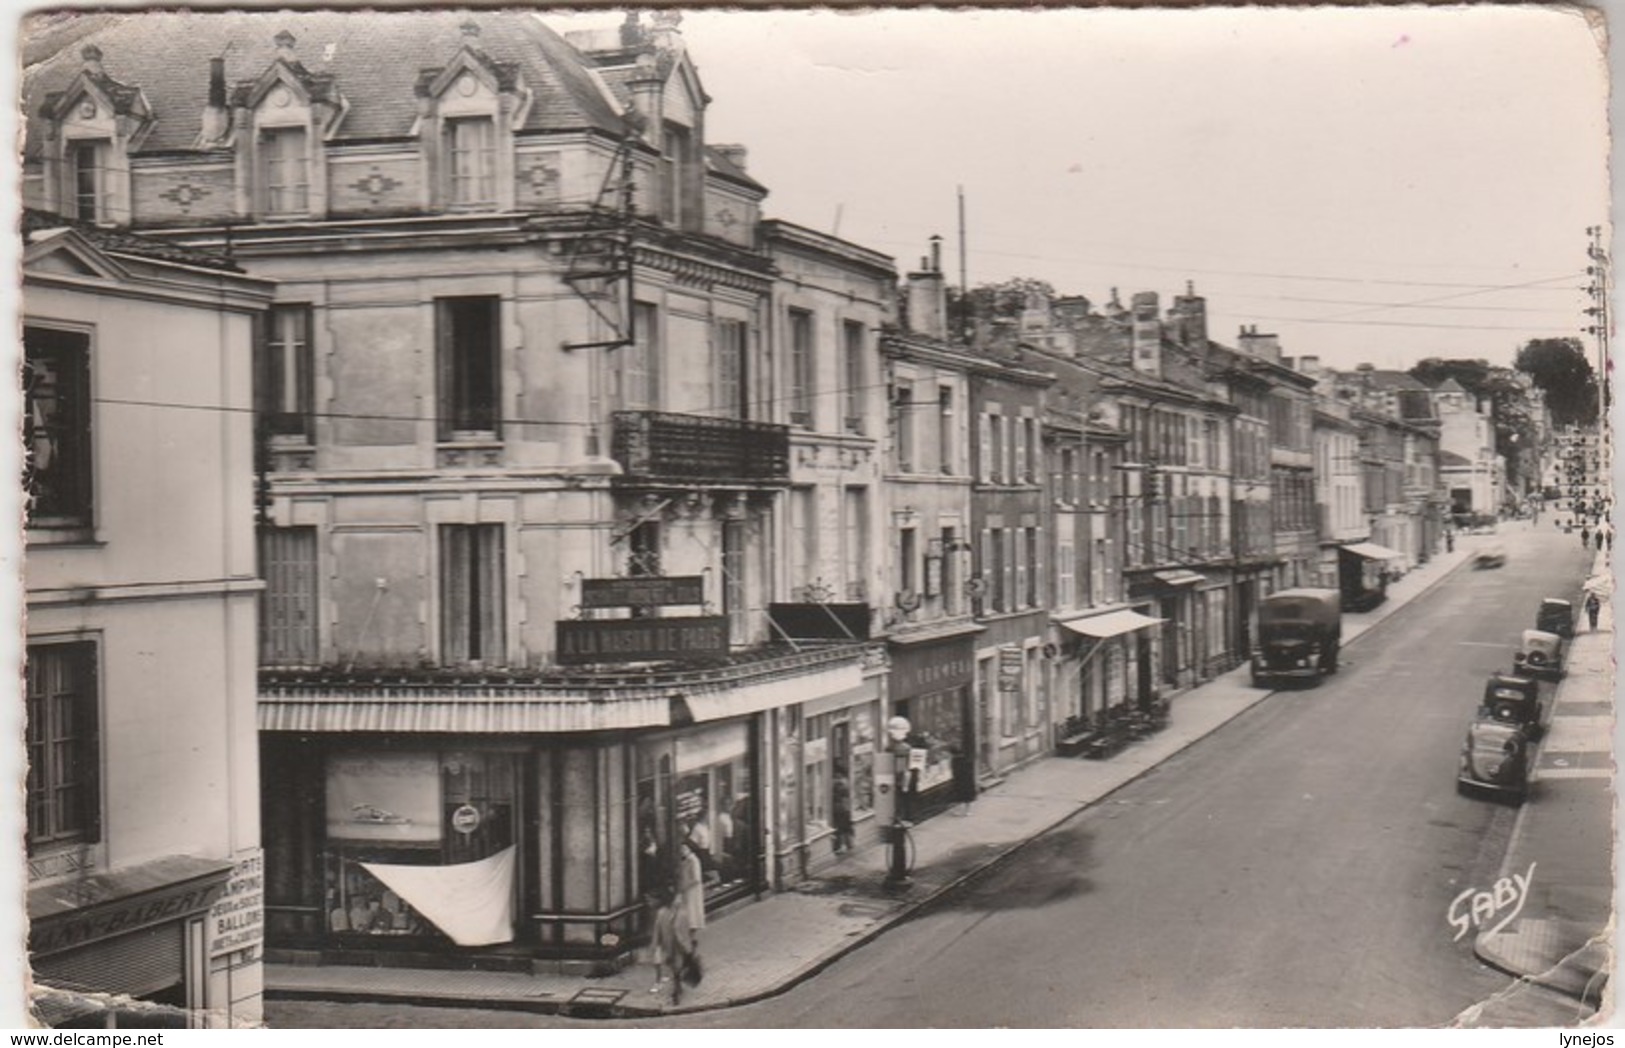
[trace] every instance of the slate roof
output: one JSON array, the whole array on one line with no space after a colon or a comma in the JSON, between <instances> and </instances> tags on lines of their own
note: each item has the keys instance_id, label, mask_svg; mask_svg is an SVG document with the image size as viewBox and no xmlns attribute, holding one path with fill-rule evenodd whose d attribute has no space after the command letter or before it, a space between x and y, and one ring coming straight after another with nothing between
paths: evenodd
<instances>
[{"instance_id":1,"label":"slate roof","mask_svg":"<svg viewBox=\"0 0 1625 1048\"><path fill-rule=\"evenodd\" d=\"M1397 392L1401 418L1408 420L1433 420L1437 418L1431 397L1426 391L1408 390L1401 390Z\"/></svg>"},{"instance_id":2,"label":"slate roof","mask_svg":"<svg viewBox=\"0 0 1625 1048\"><path fill-rule=\"evenodd\" d=\"M523 131L598 129L619 136L625 125L574 48L532 14L516 11L415 10L409 13L378 11L235 11L175 10L124 13L25 72L23 88L26 112L34 117L48 92L64 90L82 69L81 48L92 43L101 49L106 74L143 92L156 116L156 126L142 144L141 152L191 149L196 140L207 95L210 57L224 57L228 87L260 77L276 58L275 36L284 29L293 34L298 62L313 76L330 75L349 107L338 132L338 140L407 137L418 114L414 88L423 69L446 67L468 42L499 63L516 63L520 78L534 93ZM465 37L461 27L467 21L480 27L478 37Z\"/></svg>"},{"instance_id":3,"label":"slate roof","mask_svg":"<svg viewBox=\"0 0 1625 1048\"><path fill-rule=\"evenodd\" d=\"M1427 387L1413 376L1406 372L1394 370L1378 370L1363 372L1354 372L1357 380L1362 373L1366 377L1370 388L1375 391L1394 392L1405 390L1427 391Z\"/></svg>"},{"instance_id":4,"label":"slate roof","mask_svg":"<svg viewBox=\"0 0 1625 1048\"><path fill-rule=\"evenodd\" d=\"M47 230L71 228L100 250L105 252L228 272L239 273L246 272L223 254L189 247L150 237L95 225L35 209L24 209L21 220L21 232L25 240L32 234Z\"/></svg>"}]
</instances>

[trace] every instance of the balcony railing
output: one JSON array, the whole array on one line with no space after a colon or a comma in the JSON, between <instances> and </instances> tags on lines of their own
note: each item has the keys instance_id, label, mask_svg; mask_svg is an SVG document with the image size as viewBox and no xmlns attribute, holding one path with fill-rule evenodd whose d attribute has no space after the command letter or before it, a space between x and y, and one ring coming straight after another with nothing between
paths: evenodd
<instances>
[{"instance_id":1,"label":"balcony railing","mask_svg":"<svg viewBox=\"0 0 1625 1048\"><path fill-rule=\"evenodd\" d=\"M787 483L789 479L789 427L781 424L649 411L628 411L613 413L613 457L622 467L627 478L678 481L737 481Z\"/></svg>"}]
</instances>

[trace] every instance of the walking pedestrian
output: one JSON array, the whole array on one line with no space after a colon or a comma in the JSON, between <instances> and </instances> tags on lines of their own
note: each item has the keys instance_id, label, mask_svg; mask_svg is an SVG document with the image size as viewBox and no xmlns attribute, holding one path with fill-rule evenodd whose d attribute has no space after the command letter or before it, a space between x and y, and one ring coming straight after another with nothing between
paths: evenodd
<instances>
[{"instance_id":1,"label":"walking pedestrian","mask_svg":"<svg viewBox=\"0 0 1625 1048\"><path fill-rule=\"evenodd\" d=\"M1590 631L1596 632L1601 603L1597 593L1593 592L1588 595L1584 606L1588 618Z\"/></svg>"},{"instance_id":2,"label":"walking pedestrian","mask_svg":"<svg viewBox=\"0 0 1625 1048\"><path fill-rule=\"evenodd\" d=\"M669 884L661 884L649 901L653 912L653 925L648 956L655 969L655 984L649 989L651 994L661 994L665 989L669 970L672 1004L680 1003L685 972L694 964L692 931L688 926L685 908Z\"/></svg>"},{"instance_id":3,"label":"walking pedestrian","mask_svg":"<svg viewBox=\"0 0 1625 1048\"><path fill-rule=\"evenodd\" d=\"M1591 534L1588 526L1583 525L1581 531L1582 546L1585 548L1590 548L1590 540Z\"/></svg>"},{"instance_id":4,"label":"walking pedestrian","mask_svg":"<svg viewBox=\"0 0 1625 1048\"><path fill-rule=\"evenodd\" d=\"M832 784L832 823L834 831L833 850L838 857L853 849L854 834L851 804L851 786L844 763L836 763Z\"/></svg>"},{"instance_id":5,"label":"walking pedestrian","mask_svg":"<svg viewBox=\"0 0 1625 1048\"><path fill-rule=\"evenodd\" d=\"M961 816L970 815L977 791L973 759L956 744L951 750L950 760L954 800L961 806L955 814Z\"/></svg>"},{"instance_id":6,"label":"walking pedestrian","mask_svg":"<svg viewBox=\"0 0 1625 1048\"><path fill-rule=\"evenodd\" d=\"M704 891L704 870L700 854L691 841L685 838L681 852L677 890L677 903L683 910L691 948L697 949L698 932L705 924Z\"/></svg>"}]
</instances>

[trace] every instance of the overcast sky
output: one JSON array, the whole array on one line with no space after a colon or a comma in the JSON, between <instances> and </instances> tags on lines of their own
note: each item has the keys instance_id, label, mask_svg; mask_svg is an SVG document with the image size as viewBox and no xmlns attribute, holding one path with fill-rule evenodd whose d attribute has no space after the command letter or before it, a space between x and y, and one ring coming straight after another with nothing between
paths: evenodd
<instances>
[{"instance_id":1,"label":"overcast sky","mask_svg":"<svg viewBox=\"0 0 1625 1048\"><path fill-rule=\"evenodd\" d=\"M708 92L707 139L747 145L751 173L771 188L767 212L894 255L902 268L916 266L931 233L943 235L949 279L958 279L956 187L965 190L970 284L1028 275L1103 302L1114 288L1178 293L1188 278L1208 300L1212 335L1231 344L1242 323L1279 333L1288 355L1318 355L1335 367L1366 361L1403 368L1426 356L1466 356L1506 363L1527 338L1580 333L1587 226L1607 221L1606 57L1584 19L1548 8L1325 9L792 12L688 12L681 29ZM618 14L547 19L558 28L618 23Z\"/></svg>"}]
</instances>

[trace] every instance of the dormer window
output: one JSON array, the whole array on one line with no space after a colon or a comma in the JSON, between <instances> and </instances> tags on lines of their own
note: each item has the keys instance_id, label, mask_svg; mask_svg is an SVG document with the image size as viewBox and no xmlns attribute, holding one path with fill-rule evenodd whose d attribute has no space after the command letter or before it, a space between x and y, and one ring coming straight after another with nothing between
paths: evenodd
<instances>
[{"instance_id":1,"label":"dormer window","mask_svg":"<svg viewBox=\"0 0 1625 1048\"><path fill-rule=\"evenodd\" d=\"M692 136L690 129L668 121L663 130L662 182L664 194L662 216L668 223L679 228L687 228L689 184L693 181Z\"/></svg>"},{"instance_id":2,"label":"dormer window","mask_svg":"<svg viewBox=\"0 0 1625 1048\"><path fill-rule=\"evenodd\" d=\"M496 203L494 121L487 117L464 117L445 120L445 147L447 178L447 201L454 206L491 206Z\"/></svg>"},{"instance_id":3,"label":"dormer window","mask_svg":"<svg viewBox=\"0 0 1625 1048\"><path fill-rule=\"evenodd\" d=\"M67 197L71 203L72 217L91 222L105 221L108 217L107 161L109 154L109 143L104 140L82 140L69 143L67 154L67 163L69 184Z\"/></svg>"},{"instance_id":4,"label":"dormer window","mask_svg":"<svg viewBox=\"0 0 1625 1048\"><path fill-rule=\"evenodd\" d=\"M266 214L271 215L307 215L309 210L309 173L306 130L302 127L277 127L261 131L260 147Z\"/></svg>"}]
</instances>

